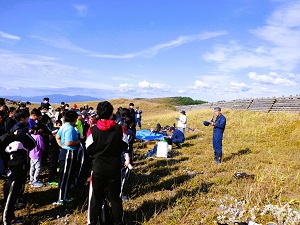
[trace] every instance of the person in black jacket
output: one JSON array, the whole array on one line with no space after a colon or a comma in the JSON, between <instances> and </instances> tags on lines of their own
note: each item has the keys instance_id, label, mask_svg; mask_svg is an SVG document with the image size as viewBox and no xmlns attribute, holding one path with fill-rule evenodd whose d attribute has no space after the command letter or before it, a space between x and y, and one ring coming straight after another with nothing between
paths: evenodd
<instances>
[{"instance_id":1,"label":"person in black jacket","mask_svg":"<svg viewBox=\"0 0 300 225\"><path fill-rule=\"evenodd\" d=\"M59 127L55 127L53 128L52 129L52 135L49 136L49 155L48 153L49 161L49 166L48 181L48 185L58 186L58 181L57 183L58 177L58 171L57 173L59 155L60 151L60 147L57 142L55 137L59 129Z\"/></svg>"},{"instance_id":2,"label":"person in black jacket","mask_svg":"<svg viewBox=\"0 0 300 225\"><path fill-rule=\"evenodd\" d=\"M113 113L113 107L109 102L105 101L99 103L97 107L97 113L99 117L97 124L89 129L86 142L87 153L92 157L92 166L90 183L88 215L88 224L93 225L98 223L101 210L102 203L106 196L105 191L107 189L108 198L111 202L114 225L124 224L123 219L123 211L122 200L120 196L121 188L121 174L120 170L121 160L121 154L123 150L125 153L125 160L124 167L128 166L130 162L128 151L128 142L126 132L123 126L118 124L112 119Z\"/></svg>"},{"instance_id":3,"label":"person in black jacket","mask_svg":"<svg viewBox=\"0 0 300 225\"><path fill-rule=\"evenodd\" d=\"M8 116L6 118L6 131L9 131L16 123L17 122L14 117L14 112L15 114L16 108L14 107L9 107L8 114Z\"/></svg>"},{"instance_id":4,"label":"person in black jacket","mask_svg":"<svg viewBox=\"0 0 300 225\"><path fill-rule=\"evenodd\" d=\"M3 224L8 225L13 224L16 222L14 213L15 209L15 204L18 198L23 191L26 180L27 171L26 167L27 159L27 151L24 147L22 143L18 141L11 142L6 148L6 152L10 154L10 159L8 163L8 166L10 170L10 174L7 181L5 182L3 190L5 202L5 206L3 214Z\"/></svg>"},{"instance_id":5,"label":"person in black jacket","mask_svg":"<svg viewBox=\"0 0 300 225\"><path fill-rule=\"evenodd\" d=\"M14 114L16 110L16 108L14 107L10 107L7 115L6 112L2 110L0 110L0 136L3 135L11 131L9 130L16 124L16 120L14 118ZM4 174L8 169L9 154L5 152L5 149L9 143L0 143L0 157L3 161L3 169L1 174L5 175Z\"/></svg>"},{"instance_id":6,"label":"person in black jacket","mask_svg":"<svg viewBox=\"0 0 300 225\"><path fill-rule=\"evenodd\" d=\"M14 116L17 122L16 123L11 129L10 132L14 133L15 137L15 141L20 141L27 150L31 150L32 149L36 146L36 143L32 136L29 134L28 129L28 121L30 114L28 110L26 109L19 109L18 111L17 109L14 115Z\"/></svg>"},{"instance_id":7,"label":"person in black jacket","mask_svg":"<svg viewBox=\"0 0 300 225\"><path fill-rule=\"evenodd\" d=\"M21 109L15 111L15 118L18 122L13 126L10 131L14 136L14 141L4 150L10 155L10 159L8 163L8 167L10 171L10 175L4 185L4 194L5 206L3 214L3 223L9 225L14 223L15 217L14 213L15 209L14 205L19 197L23 194L24 188L26 182L27 174L27 169L28 151L32 149L36 146L36 142L28 132L27 122L30 115L28 109Z\"/></svg>"}]
</instances>

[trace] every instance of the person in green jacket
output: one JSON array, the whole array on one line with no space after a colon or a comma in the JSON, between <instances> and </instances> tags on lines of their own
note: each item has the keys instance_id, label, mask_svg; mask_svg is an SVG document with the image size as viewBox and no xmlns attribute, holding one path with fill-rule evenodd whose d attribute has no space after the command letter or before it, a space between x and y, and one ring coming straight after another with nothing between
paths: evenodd
<instances>
[{"instance_id":1,"label":"person in green jacket","mask_svg":"<svg viewBox=\"0 0 300 225\"><path fill-rule=\"evenodd\" d=\"M82 113L79 111L77 111L78 116L77 119L76 123L76 127L80 134L80 139L84 138L83 137L83 132L82 117Z\"/></svg>"}]
</instances>

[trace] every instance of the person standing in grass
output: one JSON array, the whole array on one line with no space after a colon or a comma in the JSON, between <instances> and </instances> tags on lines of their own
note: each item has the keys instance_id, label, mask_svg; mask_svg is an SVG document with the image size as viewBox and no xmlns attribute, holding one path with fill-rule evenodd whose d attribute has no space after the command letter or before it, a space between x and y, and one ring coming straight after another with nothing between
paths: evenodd
<instances>
[{"instance_id":1,"label":"person standing in grass","mask_svg":"<svg viewBox=\"0 0 300 225\"><path fill-rule=\"evenodd\" d=\"M179 122L177 122L177 126L178 130L180 130L183 134L185 131L187 120L186 112L183 110L181 111L180 112L180 117L175 119Z\"/></svg>"},{"instance_id":2,"label":"person standing in grass","mask_svg":"<svg viewBox=\"0 0 300 225\"><path fill-rule=\"evenodd\" d=\"M102 209L101 210L102 203L107 194L111 203L114 222L111 224L120 225L124 224L123 219L123 213L122 198L120 197L121 187L121 153L125 151L125 159L124 166L126 167L130 164L130 159L128 151L128 138L124 127L112 120L113 114L113 106L107 101L98 103L97 112L99 119L95 125L88 129L86 144L87 152L92 158L92 166L89 191L88 214L88 218L87 225L94 225L98 224Z\"/></svg>"},{"instance_id":3,"label":"person standing in grass","mask_svg":"<svg viewBox=\"0 0 300 225\"><path fill-rule=\"evenodd\" d=\"M129 112L133 117L134 119L135 117L134 103L131 102L129 105L129 106L128 110L129 108ZM136 121L132 127L132 131L134 132L135 135L136 133Z\"/></svg>"},{"instance_id":4,"label":"person standing in grass","mask_svg":"<svg viewBox=\"0 0 300 225\"><path fill-rule=\"evenodd\" d=\"M42 153L45 149L45 147L43 139L39 133L41 127L37 122L32 128L32 132L31 136L33 137L36 142L36 147L32 149L29 153L30 161L30 183L32 187L42 187L43 185L43 183L39 181L39 177L41 169L42 163Z\"/></svg>"},{"instance_id":5,"label":"person standing in grass","mask_svg":"<svg viewBox=\"0 0 300 225\"><path fill-rule=\"evenodd\" d=\"M65 203L69 202L68 196L71 186L74 185L77 172L77 158L78 150L80 145L80 141L78 133L75 129L75 125L77 120L78 115L76 111L70 110L65 113L65 124L61 126L56 135L56 140L58 144L61 148L59 156L60 169L59 172L59 186L58 184L59 192L59 197L57 202L54 202L54 204L61 205Z\"/></svg>"},{"instance_id":6,"label":"person standing in grass","mask_svg":"<svg viewBox=\"0 0 300 225\"><path fill-rule=\"evenodd\" d=\"M42 115L40 110L36 108L35 108L31 110L29 119L28 120L28 129L29 133L33 133L32 130L35 125L36 125L37 121Z\"/></svg>"},{"instance_id":7,"label":"person standing in grass","mask_svg":"<svg viewBox=\"0 0 300 225\"><path fill-rule=\"evenodd\" d=\"M213 141L212 139L214 152L215 157L214 159L217 164L222 162L222 145L223 135L225 128L226 124L226 120L225 116L221 113L221 108L219 107L215 107L214 109L214 113L216 117L216 120L214 121L212 120L210 125L214 127L213 130Z\"/></svg>"},{"instance_id":8,"label":"person standing in grass","mask_svg":"<svg viewBox=\"0 0 300 225\"><path fill-rule=\"evenodd\" d=\"M50 135L49 140L49 156L48 154L49 160L49 166L48 181L48 185L58 186L57 180L56 180L58 177L57 167L58 169L58 160L60 151L60 147L57 142L56 139L56 135L60 127L61 126L57 127L58 123L56 123L56 127L52 128L52 135Z\"/></svg>"},{"instance_id":9,"label":"person standing in grass","mask_svg":"<svg viewBox=\"0 0 300 225\"><path fill-rule=\"evenodd\" d=\"M28 129L27 125L30 114L27 109L19 109L15 112L14 116L17 122L11 129L10 132L13 133L15 141L11 143L6 147L5 151L9 154L9 158L8 167L10 171L10 174L4 185L3 189L4 195L4 200L5 204L2 219L3 217L3 224L8 225L12 224L17 221L15 221L15 214L14 214L16 202L18 198L18 203L20 203L21 197L23 194L27 176L27 168L28 150L33 149L36 145L34 138L28 133Z\"/></svg>"},{"instance_id":10,"label":"person standing in grass","mask_svg":"<svg viewBox=\"0 0 300 225\"><path fill-rule=\"evenodd\" d=\"M9 107L8 113L8 117L6 119L6 131L9 131L16 123L16 121L14 117L14 112L15 114L16 108L14 107Z\"/></svg>"},{"instance_id":11,"label":"person standing in grass","mask_svg":"<svg viewBox=\"0 0 300 225\"><path fill-rule=\"evenodd\" d=\"M142 110L139 109L139 106L137 106L135 112L135 121L136 123L139 127L141 130L141 126L142 114Z\"/></svg>"}]
</instances>

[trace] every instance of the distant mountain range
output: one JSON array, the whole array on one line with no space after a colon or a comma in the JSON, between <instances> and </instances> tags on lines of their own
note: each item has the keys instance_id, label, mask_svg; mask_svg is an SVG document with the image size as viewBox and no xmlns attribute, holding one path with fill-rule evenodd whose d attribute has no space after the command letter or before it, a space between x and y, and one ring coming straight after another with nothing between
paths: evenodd
<instances>
[{"instance_id":1,"label":"distant mountain range","mask_svg":"<svg viewBox=\"0 0 300 225\"><path fill-rule=\"evenodd\" d=\"M61 103L62 101L66 103L71 102L83 102L90 101L105 100L103 99L89 96L79 95L75 95L71 96L69 95L55 94L51 94L53 95L37 96L28 97L18 96L0 96L0 97L5 98L11 100L20 100L23 102L30 101L28 102L37 103L42 102L44 97L48 97L50 99L50 103L57 104Z\"/></svg>"}]
</instances>

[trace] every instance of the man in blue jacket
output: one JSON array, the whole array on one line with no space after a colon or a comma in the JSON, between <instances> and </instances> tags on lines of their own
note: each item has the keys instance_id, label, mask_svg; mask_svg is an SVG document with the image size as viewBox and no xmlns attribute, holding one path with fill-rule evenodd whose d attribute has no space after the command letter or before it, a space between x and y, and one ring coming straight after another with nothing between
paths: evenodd
<instances>
[{"instance_id":1,"label":"man in blue jacket","mask_svg":"<svg viewBox=\"0 0 300 225\"><path fill-rule=\"evenodd\" d=\"M173 144L174 143L178 148L182 148L181 147L180 143L181 144L185 141L185 137L183 133L184 132L182 132L174 127L170 127L169 130L172 134L171 139Z\"/></svg>"},{"instance_id":2,"label":"man in blue jacket","mask_svg":"<svg viewBox=\"0 0 300 225\"><path fill-rule=\"evenodd\" d=\"M211 124L211 126L214 126L213 133L213 146L215 157L214 159L217 164L222 162L222 143L223 135L225 128L226 124L226 120L225 116L221 113L221 108L219 107L215 107L214 109L214 113L216 117L216 119L214 122L212 119Z\"/></svg>"}]
</instances>

